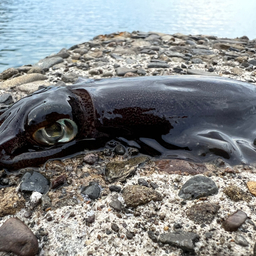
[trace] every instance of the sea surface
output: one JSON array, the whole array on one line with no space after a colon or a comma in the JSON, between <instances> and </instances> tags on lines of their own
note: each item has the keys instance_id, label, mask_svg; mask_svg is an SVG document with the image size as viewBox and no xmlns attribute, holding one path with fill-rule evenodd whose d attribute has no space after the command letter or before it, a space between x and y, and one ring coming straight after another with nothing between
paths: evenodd
<instances>
[{"instance_id":1,"label":"sea surface","mask_svg":"<svg viewBox=\"0 0 256 256\"><path fill-rule=\"evenodd\" d=\"M185 34L200 34L215 35L219 37L228 37L233 38L245 35L252 39L256 38L256 0L196 0L121 0L74 0L70 1L66 0L0 0L0 72L10 67L15 67L27 64L33 64L50 54L57 52L63 48L68 48L73 45L87 41L97 35L125 31L141 31L146 32L153 31L167 33L171 34L179 32Z\"/></svg>"}]
</instances>

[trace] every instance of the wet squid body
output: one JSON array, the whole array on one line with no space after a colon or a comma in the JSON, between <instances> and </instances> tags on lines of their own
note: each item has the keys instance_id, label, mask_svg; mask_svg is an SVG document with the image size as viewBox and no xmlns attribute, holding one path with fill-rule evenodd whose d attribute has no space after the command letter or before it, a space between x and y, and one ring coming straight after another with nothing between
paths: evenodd
<instances>
[{"instance_id":1,"label":"wet squid body","mask_svg":"<svg viewBox=\"0 0 256 256\"><path fill-rule=\"evenodd\" d=\"M233 80L214 77L188 76L166 76L162 77L144 77L120 79L88 80L81 79L73 86L47 88L37 92L32 95L22 99L13 105L0 115L0 167L12 170L28 166L36 166L51 158L56 158L73 154L84 149L96 149L104 146L106 142L112 139L116 139L129 146L137 147L142 153L165 158L171 158L186 159L198 162L210 161L220 157L231 164L250 163L256 163L256 93L254 85Z\"/></svg>"}]
</instances>

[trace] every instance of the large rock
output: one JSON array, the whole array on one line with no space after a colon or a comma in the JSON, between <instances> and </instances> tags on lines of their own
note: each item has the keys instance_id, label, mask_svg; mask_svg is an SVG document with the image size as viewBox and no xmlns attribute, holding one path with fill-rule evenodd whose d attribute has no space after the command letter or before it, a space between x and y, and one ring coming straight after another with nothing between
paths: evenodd
<instances>
[{"instance_id":1,"label":"large rock","mask_svg":"<svg viewBox=\"0 0 256 256\"><path fill-rule=\"evenodd\" d=\"M11 252L15 253L16 255L23 256L33 256L37 254L38 250L38 243L37 239L30 229L21 221L17 218L9 218L0 228L0 251Z\"/></svg>"},{"instance_id":2,"label":"large rock","mask_svg":"<svg viewBox=\"0 0 256 256\"><path fill-rule=\"evenodd\" d=\"M54 57L49 57L41 60L33 66L38 67L39 67L43 69L43 70L47 70L54 65L59 63L63 62L63 58L62 58L58 56Z\"/></svg>"}]
</instances>

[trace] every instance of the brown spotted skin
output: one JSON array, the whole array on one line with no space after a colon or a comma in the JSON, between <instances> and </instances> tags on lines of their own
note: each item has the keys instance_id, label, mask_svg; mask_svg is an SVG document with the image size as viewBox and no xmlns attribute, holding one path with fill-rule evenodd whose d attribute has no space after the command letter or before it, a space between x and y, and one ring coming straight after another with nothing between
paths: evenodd
<instances>
[{"instance_id":1,"label":"brown spotted skin","mask_svg":"<svg viewBox=\"0 0 256 256\"><path fill-rule=\"evenodd\" d=\"M197 162L210 161L220 157L231 164L256 163L256 155L254 141L256 137L256 94L254 85L233 80L214 77L188 76L161 76L159 77L143 77L119 79L87 80L80 79L75 85L64 87L54 87L40 91L17 102L0 116L0 167L7 168L11 170L29 166L36 166L51 158L61 157L73 154L86 148L95 149L102 147L108 140L116 139L128 145L137 147L142 153L165 158L174 158L191 160ZM37 145L31 135L38 128L52 123L61 118L69 118L76 122L79 128L79 132L73 141L66 143L59 143L54 146L48 147Z\"/></svg>"}]
</instances>

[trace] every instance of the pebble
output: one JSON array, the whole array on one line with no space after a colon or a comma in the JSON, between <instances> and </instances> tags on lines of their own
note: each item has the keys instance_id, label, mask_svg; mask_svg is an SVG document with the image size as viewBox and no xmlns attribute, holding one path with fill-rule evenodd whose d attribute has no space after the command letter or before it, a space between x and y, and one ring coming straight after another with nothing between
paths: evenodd
<instances>
[{"instance_id":1,"label":"pebble","mask_svg":"<svg viewBox=\"0 0 256 256\"><path fill-rule=\"evenodd\" d=\"M125 67L120 67L116 69L116 74L119 76L123 76L127 73L131 73L129 72L134 73L138 72L137 71L136 69L132 69Z\"/></svg>"},{"instance_id":2,"label":"pebble","mask_svg":"<svg viewBox=\"0 0 256 256\"><path fill-rule=\"evenodd\" d=\"M116 200L112 200L109 204L110 207L117 211L121 211L123 206L121 202L117 199Z\"/></svg>"},{"instance_id":3,"label":"pebble","mask_svg":"<svg viewBox=\"0 0 256 256\"><path fill-rule=\"evenodd\" d=\"M248 181L247 184L247 186L249 190L252 195L256 196L256 181Z\"/></svg>"},{"instance_id":4,"label":"pebble","mask_svg":"<svg viewBox=\"0 0 256 256\"><path fill-rule=\"evenodd\" d=\"M81 192L83 194L88 196L89 198L94 200L100 197L101 189L99 186L100 185L96 182L90 182L88 186L82 187Z\"/></svg>"},{"instance_id":5,"label":"pebble","mask_svg":"<svg viewBox=\"0 0 256 256\"><path fill-rule=\"evenodd\" d=\"M234 185L229 185L231 186L227 186L223 191L227 196L229 196L230 199L236 202L240 201L242 201L240 200L249 202L251 200L251 196L249 195L240 188Z\"/></svg>"},{"instance_id":6,"label":"pebble","mask_svg":"<svg viewBox=\"0 0 256 256\"><path fill-rule=\"evenodd\" d=\"M39 248L38 247L38 243L37 239L33 233L31 231L22 221L17 218L9 218L0 228L0 251L8 252L12 252L20 256L33 256L37 254Z\"/></svg>"},{"instance_id":7,"label":"pebble","mask_svg":"<svg viewBox=\"0 0 256 256\"><path fill-rule=\"evenodd\" d=\"M87 164L91 165L95 164L98 160L99 158L97 154L92 153L85 155L85 157L83 159L83 161Z\"/></svg>"},{"instance_id":8,"label":"pebble","mask_svg":"<svg viewBox=\"0 0 256 256\"><path fill-rule=\"evenodd\" d=\"M194 177L193 177L186 182L182 187L180 190L178 195L182 198L186 200L192 200L197 199L201 197L205 197L216 194L218 193L218 189L214 181L209 178L204 176L199 175Z\"/></svg>"},{"instance_id":9,"label":"pebble","mask_svg":"<svg viewBox=\"0 0 256 256\"><path fill-rule=\"evenodd\" d=\"M64 173L63 175L61 175L54 179L51 184L51 189L55 189L58 188L67 182L67 177Z\"/></svg>"},{"instance_id":10,"label":"pebble","mask_svg":"<svg viewBox=\"0 0 256 256\"><path fill-rule=\"evenodd\" d=\"M244 223L247 218L247 214L244 212L240 210L238 210L227 218L222 224L223 228L227 231L237 231L240 226Z\"/></svg>"},{"instance_id":11,"label":"pebble","mask_svg":"<svg viewBox=\"0 0 256 256\"><path fill-rule=\"evenodd\" d=\"M25 192L31 192L35 191L41 193L41 194L45 194L49 189L49 181L41 174L35 171L31 172L26 172L22 178L21 181L20 187L20 191Z\"/></svg>"},{"instance_id":12,"label":"pebble","mask_svg":"<svg viewBox=\"0 0 256 256\"><path fill-rule=\"evenodd\" d=\"M109 185L109 190L112 192L117 192L117 193L121 192L121 187L120 186L112 185L110 187Z\"/></svg>"},{"instance_id":13,"label":"pebble","mask_svg":"<svg viewBox=\"0 0 256 256\"><path fill-rule=\"evenodd\" d=\"M249 245L248 241L244 238L244 236L237 234L234 239L235 243L244 247L250 246Z\"/></svg>"}]
</instances>

